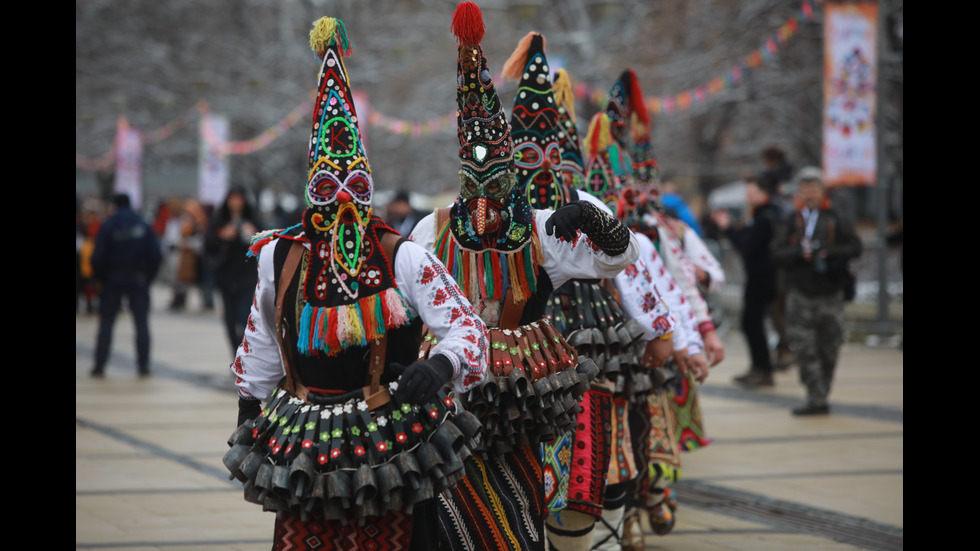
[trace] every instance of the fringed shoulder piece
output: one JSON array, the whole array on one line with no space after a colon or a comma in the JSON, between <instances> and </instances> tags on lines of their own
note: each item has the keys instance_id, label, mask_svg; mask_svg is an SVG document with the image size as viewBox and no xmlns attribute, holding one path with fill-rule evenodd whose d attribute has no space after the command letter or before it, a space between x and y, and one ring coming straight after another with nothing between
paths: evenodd
<instances>
[{"instance_id":1,"label":"fringed shoulder piece","mask_svg":"<svg viewBox=\"0 0 980 551\"><path fill-rule=\"evenodd\" d=\"M365 346L383 336L390 330L407 325L415 318L415 314L394 282L392 259L388 259L380 238L386 233L398 234L378 218L373 218L369 226L369 231L378 233L377 238L370 240L381 248L385 264L376 270L367 272L366 276L383 285L383 281L391 281L391 286L375 293L364 294L351 303L328 305L315 305L305 300L300 312L297 339L297 348L303 355L314 356L325 355L332 356L351 346ZM304 258L301 274L311 269L308 253Z\"/></svg>"},{"instance_id":2,"label":"fringed shoulder piece","mask_svg":"<svg viewBox=\"0 0 980 551\"><path fill-rule=\"evenodd\" d=\"M536 228L536 223L532 221L530 237L521 248L511 251L501 251L489 249L480 251L466 249L457 242L448 221L437 232L434 247L435 254L444 265L449 273L459 284L464 293L474 303L477 299L500 300L504 298L508 288L512 290L514 302L527 301L537 290L538 268L544 259Z\"/></svg>"}]
</instances>

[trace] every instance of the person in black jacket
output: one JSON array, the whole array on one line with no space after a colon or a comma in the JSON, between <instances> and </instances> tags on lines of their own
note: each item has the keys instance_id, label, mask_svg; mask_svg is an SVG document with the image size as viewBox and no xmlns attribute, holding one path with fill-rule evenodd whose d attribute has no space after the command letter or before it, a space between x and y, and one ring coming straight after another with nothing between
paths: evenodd
<instances>
[{"instance_id":1,"label":"person in black jacket","mask_svg":"<svg viewBox=\"0 0 980 551\"><path fill-rule=\"evenodd\" d=\"M233 356L241 342L248 319L257 280L257 274L254 263L247 255L252 236L257 232L259 225L256 214L247 199L245 189L235 186L230 189L223 204L215 211L205 244L206 250L213 272L214 282L221 294L223 306L223 320Z\"/></svg>"},{"instance_id":2,"label":"person in black jacket","mask_svg":"<svg viewBox=\"0 0 980 551\"><path fill-rule=\"evenodd\" d=\"M117 194L114 198L115 213L102 224L98 233L91 261L95 279L101 286L99 305L99 326L95 354L95 363L90 375L103 378L111 347L112 332L124 296L132 316L136 331L137 364L138 374L142 377L149 376L150 348L149 314L150 302L150 284L156 276L160 266L162 256L158 240L150 225L132 210L129 195Z\"/></svg>"},{"instance_id":3,"label":"person in black jacket","mask_svg":"<svg viewBox=\"0 0 980 551\"><path fill-rule=\"evenodd\" d=\"M746 196L750 211L750 218L743 228L732 227L727 211L717 211L713 216L714 221L725 234L742 257L745 271L745 279L741 325L750 352L751 364L748 372L735 378L736 383L751 387L770 387L774 385L773 371L765 325L765 319L775 295L775 272L770 253L770 247L779 218L779 209L769 200L778 182L771 173L763 173L746 181Z\"/></svg>"}]
</instances>

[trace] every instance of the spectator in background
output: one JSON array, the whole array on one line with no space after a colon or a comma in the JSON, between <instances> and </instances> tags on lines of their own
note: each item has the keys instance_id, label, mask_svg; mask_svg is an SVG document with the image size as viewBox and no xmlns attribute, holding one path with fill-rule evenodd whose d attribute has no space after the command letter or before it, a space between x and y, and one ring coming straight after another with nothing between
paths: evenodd
<instances>
[{"instance_id":1,"label":"spectator in background","mask_svg":"<svg viewBox=\"0 0 980 551\"><path fill-rule=\"evenodd\" d=\"M770 201L782 210L783 215L787 215L795 209L792 194L786 192L793 179L793 171L792 166L788 161L785 151L777 146L770 146L763 149L761 153L764 167L763 172L767 177L775 180L776 184L771 194Z\"/></svg>"},{"instance_id":2,"label":"spectator in background","mask_svg":"<svg viewBox=\"0 0 980 551\"><path fill-rule=\"evenodd\" d=\"M203 256L204 252L204 242L209 222L202 205L194 199L188 199L182 202L179 212L173 213L176 236L174 251L176 258L172 299L169 308L173 311L183 311L186 307L189 290L194 287L201 289L204 309L209 309L208 298L202 283L204 276Z\"/></svg>"},{"instance_id":3,"label":"spectator in background","mask_svg":"<svg viewBox=\"0 0 980 551\"><path fill-rule=\"evenodd\" d=\"M216 209L206 241L207 263L212 267L215 286L221 294L223 306L223 322L233 355L242 340L249 314L257 280L257 272L253 261L246 255L253 236L260 226L255 210L247 199L245 189L240 187L232 187L221 206Z\"/></svg>"},{"instance_id":4,"label":"spectator in background","mask_svg":"<svg viewBox=\"0 0 980 551\"><path fill-rule=\"evenodd\" d=\"M798 208L780 227L772 247L774 260L786 268L787 284L787 333L800 370L800 377L807 390L806 403L792 410L793 415L819 415L829 413L828 399L840 348L844 341L843 311L848 262L861 254L862 244L849 221L832 207L825 191L821 169L814 167L805 167L796 175Z\"/></svg>"},{"instance_id":5,"label":"spectator in background","mask_svg":"<svg viewBox=\"0 0 980 551\"><path fill-rule=\"evenodd\" d=\"M702 229L696 217L684 200L678 193L676 184L668 180L663 182L662 204L667 214L686 223L700 237L704 236Z\"/></svg>"},{"instance_id":6,"label":"spectator in background","mask_svg":"<svg viewBox=\"0 0 980 551\"><path fill-rule=\"evenodd\" d=\"M95 277L101 286L99 305L99 325L95 355L95 363L91 372L92 377L103 377L111 346L112 333L116 317L120 310L123 297L125 296L136 330L137 368L141 378L150 374L150 335L148 318L150 305L150 295L149 288L160 267L161 253L158 240L150 225L131 209L129 195L119 194L114 197L115 213L102 224L98 233L91 261Z\"/></svg>"},{"instance_id":7,"label":"spectator in background","mask_svg":"<svg viewBox=\"0 0 980 551\"><path fill-rule=\"evenodd\" d=\"M713 213L713 219L742 257L745 273L742 318L742 330L750 352L751 364L748 372L734 378L736 383L751 387L774 387L773 370L765 325L765 319L770 309L774 294L775 272L770 253L770 248L776 226L779 220L779 209L771 203L770 196L778 182L770 173L763 173L757 177L746 180L746 198L749 209L749 218L743 227L733 227L727 210L719 210Z\"/></svg>"},{"instance_id":8,"label":"spectator in background","mask_svg":"<svg viewBox=\"0 0 980 551\"><path fill-rule=\"evenodd\" d=\"M763 149L761 153L764 167L763 173L777 182L769 200L778 207L781 221L795 210L795 200L790 189L793 178L792 166L788 161L785 151L777 146L770 146ZM782 268L777 265L775 271L774 297L771 304L770 314L774 329L778 335L778 341L773 362L776 369L783 370L788 369L792 364L794 359L788 343L785 320L786 292L785 274Z\"/></svg>"},{"instance_id":9,"label":"spectator in background","mask_svg":"<svg viewBox=\"0 0 980 551\"><path fill-rule=\"evenodd\" d=\"M80 271L82 291L86 304L86 311L89 315L95 312L95 305L98 294L98 286L92 266L92 257L97 237L102 221L99 204L83 206L82 223L84 230L84 236L81 244L79 269Z\"/></svg>"},{"instance_id":10,"label":"spectator in background","mask_svg":"<svg viewBox=\"0 0 980 551\"><path fill-rule=\"evenodd\" d=\"M391 201L387 205L385 210L386 216L385 221L403 236L409 236L417 223L427 214L418 210L411 206L409 193L405 191L399 191Z\"/></svg>"}]
</instances>

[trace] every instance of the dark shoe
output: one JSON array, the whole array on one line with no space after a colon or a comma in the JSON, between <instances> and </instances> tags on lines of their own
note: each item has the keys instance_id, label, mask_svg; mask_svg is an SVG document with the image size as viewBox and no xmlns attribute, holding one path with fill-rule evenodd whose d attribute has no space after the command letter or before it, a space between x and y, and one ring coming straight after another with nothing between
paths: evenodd
<instances>
[{"instance_id":1,"label":"dark shoe","mask_svg":"<svg viewBox=\"0 0 980 551\"><path fill-rule=\"evenodd\" d=\"M808 403L800 407L795 408L792 410L792 414L798 416L824 415L829 414L829 405L817 405Z\"/></svg>"},{"instance_id":2,"label":"dark shoe","mask_svg":"<svg viewBox=\"0 0 980 551\"><path fill-rule=\"evenodd\" d=\"M791 351L783 349L777 351L776 357L772 367L779 371L784 371L789 369L793 364L795 360L795 357Z\"/></svg>"},{"instance_id":3,"label":"dark shoe","mask_svg":"<svg viewBox=\"0 0 980 551\"><path fill-rule=\"evenodd\" d=\"M104 370L103 368L93 368L90 373L91 378L96 378L101 379L105 377Z\"/></svg>"},{"instance_id":4,"label":"dark shoe","mask_svg":"<svg viewBox=\"0 0 980 551\"><path fill-rule=\"evenodd\" d=\"M139 368L138 369L138 374L139 378L146 378L150 376L150 373L149 368L143 367Z\"/></svg>"},{"instance_id":5,"label":"dark shoe","mask_svg":"<svg viewBox=\"0 0 980 551\"><path fill-rule=\"evenodd\" d=\"M736 377L733 379L736 384L749 387L774 387L774 380L772 374L760 370L752 369L746 374Z\"/></svg>"}]
</instances>

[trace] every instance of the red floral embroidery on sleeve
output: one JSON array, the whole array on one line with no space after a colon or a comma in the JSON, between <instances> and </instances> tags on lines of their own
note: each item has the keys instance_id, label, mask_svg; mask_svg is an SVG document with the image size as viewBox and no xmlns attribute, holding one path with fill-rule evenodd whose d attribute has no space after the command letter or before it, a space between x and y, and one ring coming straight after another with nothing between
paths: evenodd
<instances>
[{"instance_id":1,"label":"red floral embroidery on sleeve","mask_svg":"<svg viewBox=\"0 0 980 551\"><path fill-rule=\"evenodd\" d=\"M433 306L439 306L443 304L448 300L449 296L444 288L437 289L433 298Z\"/></svg>"},{"instance_id":2,"label":"red floral embroidery on sleeve","mask_svg":"<svg viewBox=\"0 0 980 551\"><path fill-rule=\"evenodd\" d=\"M423 269L420 282L424 285L430 283L434 279L438 272L431 266L425 266Z\"/></svg>"}]
</instances>

